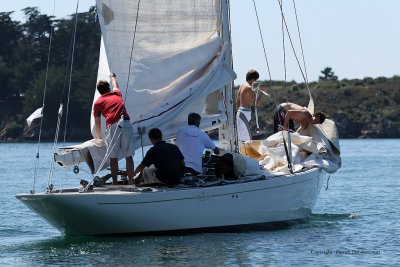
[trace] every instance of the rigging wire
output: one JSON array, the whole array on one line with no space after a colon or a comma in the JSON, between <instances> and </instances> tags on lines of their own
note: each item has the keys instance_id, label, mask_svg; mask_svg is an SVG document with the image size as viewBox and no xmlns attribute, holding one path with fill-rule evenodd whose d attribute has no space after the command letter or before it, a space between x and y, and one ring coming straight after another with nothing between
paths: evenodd
<instances>
[{"instance_id":1,"label":"rigging wire","mask_svg":"<svg viewBox=\"0 0 400 267\"><path fill-rule=\"evenodd\" d=\"M232 120L227 119L227 129L229 129L229 125L228 124L232 121L232 128L233 132L229 133L230 135L232 134L234 136L230 136L231 140L229 140L230 148L232 151L239 152L238 140L236 120L236 112L234 103L232 99L234 98L233 93L234 83L232 80L229 86L228 85L223 88L225 88L224 93L223 91L224 96L228 95L227 91L229 90L231 95L230 99L224 98L225 100L224 102L223 100L226 117L229 118L229 113L227 107L227 101L232 101L231 108L233 120ZM230 18L231 18L230 10L231 9L227 8L227 18L226 20L228 24L228 34L229 42L232 46L231 29L231 22ZM231 67L233 70L233 51L231 46L230 51L230 59ZM229 8L230 4L230 0L226 0L226 4ZM222 30L222 34L224 34L223 29ZM236 109L238 108L237 106Z\"/></svg>"},{"instance_id":2,"label":"rigging wire","mask_svg":"<svg viewBox=\"0 0 400 267\"><path fill-rule=\"evenodd\" d=\"M299 68L302 75L308 91L309 97L310 98L308 108L311 114L312 113L314 112L314 103L309 86L306 66L304 52L301 35L299 24L299 22L295 0L291 1L293 2L293 7L295 14L297 29L299 40L301 50L301 54L303 63L304 71L303 70L300 63L296 52L293 43L287 24L283 10L283 0L278 0L278 1L280 8L282 19L282 31L284 36L284 25L292 48L292 49ZM290 131L288 131L288 139L291 139L290 138ZM286 67L285 69L285 78L286 76ZM288 140L288 141L290 145L290 140Z\"/></svg>"},{"instance_id":3,"label":"rigging wire","mask_svg":"<svg viewBox=\"0 0 400 267\"><path fill-rule=\"evenodd\" d=\"M301 51L303 64L305 76L305 83L308 90L309 96L310 98L308 108L312 114L313 112L314 114L314 103L313 98L311 94L311 89L310 91L308 77L306 65L304 53L303 46L300 29L299 25L299 21L297 13L297 9L296 7L295 0L292 0L295 14L297 28L299 40Z\"/></svg>"},{"instance_id":4,"label":"rigging wire","mask_svg":"<svg viewBox=\"0 0 400 267\"><path fill-rule=\"evenodd\" d=\"M294 0L293 0L293 4L296 16L296 21L299 39L302 53L302 57L304 69L304 72L303 70L294 47L294 45L288 28L283 10L283 0L277 0L280 8L282 21L282 41L283 47L284 67L284 71L285 75L284 82L286 90L286 101L288 102L287 74L286 63L286 55L285 36L284 38L285 32L285 28L296 60L302 76L304 80L310 97L309 107L311 104L313 109L313 100L308 83L304 53L301 37L300 29L298 19L296 6ZM258 26L259 31L261 39L265 58L270 78L271 87L272 89L272 81L270 69L266 53L264 39L262 33L258 14L256 5L255 0L253 0L253 3L256 15ZM276 95L273 89L274 95L274 102L276 106ZM288 132L288 140L290 145L290 132ZM288 155L288 162L290 165L289 155Z\"/></svg>"},{"instance_id":5,"label":"rigging wire","mask_svg":"<svg viewBox=\"0 0 400 267\"><path fill-rule=\"evenodd\" d=\"M61 96L60 100L60 104L64 102L64 98L65 92L67 86L68 80L69 75L68 74L70 63L72 55L72 51L74 44L74 37L75 31L72 31L71 33L71 37L69 50L68 55L66 67L64 77L64 82ZM67 128L67 122L65 122L64 129L64 147L65 145L66 134Z\"/></svg>"},{"instance_id":6,"label":"rigging wire","mask_svg":"<svg viewBox=\"0 0 400 267\"><path fill-rule=\"evenodd\" d=\"M277 104L275 89L274 91L273 86L272 79L265 48L264 39L262 33L258 14L256 5L255 0L253 0L253 3L256 15L259 31L263 47L264 55L267 65L270 81L270 83L273 93L275 107ZM288 168L291 173L293 173L292 169L291 160L291 156L290 158L291 152L290 137L290 133L288 133L289 149L289 151L285 140L282 131L282 136L285 148L285 152L287 157L288 164ZM285 87L287 90L286 79L286 63L285 40L284 35L283 33L282 37L284 55L284 63L285 83ZM282 16L282 27L283 29L284 19ZM282 9L282 4L279 2L282 0L278 0L279 3ZM286 100L288 100L288 95L286 92ZM257 115L257 110L255 110L256 112L256 117ZM282 10L281 13L283 14ZM257 95L256 98L257 100Z\"/></svg>"},{"instance_id":7,"label":"rigging wire","mask_svg":"<svg viewBox=\"0 0 400 267\"><path fill-rule=\"evenodd\" d=\"M66 136L66 129L68 124L69 104L70 100L70 96L72 80L72 76L74 60L75 47L76 39L76 35L78 19L78 14L79 0L77 0L75 15L75 21L72 45L72 49L71 60L69 78L68 97L67 96L66 114L65 124L64 135L64 142L65 144Z\"/></svg>"},{"instance_id":8,"label":"rigging wire","mask_svg":"<svg viewBox=\"0 0 400 267\"><path fill-rule=\"evenodd\" d=\"M227 90L230 90L231 98L227 101L232 101L231 107L233 110L232 109L232 114L233 120L227 120L228 124L230 121L232 124L233 132L233 136L230 137L233 138L233 145L231 140L230 142L230 148L231 150L236 152L237 154L239 151L239 145L237 132L236 117L236 112L234 103L233 99L234 97L233 93L234 83L235 82L231 81L230 88ZM230 55L231 65L232 71L234 66L233 61L233 54L231 32L231 15L229 7L228 9L227 8L228 12L229 34L229 43L231 44ZM227 5L230 6L230 0L227 0ZM225 110L227 110L226 107Z\"/></svg>"},{"instance_id":9,"label":"rigging wire","mask_svg":"<svg viewBox=\"0 0 400 267\"><path fill-rule=\"evenodd\" d=\"M297 29L298 33L299 41L301 50L303 65L306 83L308 86L308 78L306 65L304 53L302 41L301 34L300 30L298 17L297 12L296 3L295 5L295 0L292 0L295 14L296 20Z\"/></svg>"},{"instance_id":10,"label":"rigging wire","mask_svg":"<svg viewBox=\"0 0 400 267\"><path fill-rule=\"evenodd\" d=\"M260 24L258 13L256 5L255 0L253 0L253 4L256 16L259 32L262 44L264 56L266 63L269 76L269 81L273 92L274 104L276 104L276 96L275 91L273 88L272 76L271 73L268 59L266 51L265 46L264 40Z\"/></svg>"},{"instance_id":11,"label":"rigging wire","mask_svg":"<svg viewBox=\"0 0 400 267\"><path fill-rule=\"evenodd\" d=\"M278 0L278 1L280 8L281 14L285 27L287 33L291 46L292 50L294 55L300 71L305 83L306 83L306 86L311 99L312 99L310 90L305 73L302 68L297 54L295 50L294 45L292 40L284 14L282 5L281 0Z\"/></svg>"},{"instance_id":12,"label":"rigging wire","mask_svg":"<svg viewBox=\"0 0 400 267\"><path fill-rule=\"evenodd\" d=\"M114 138L116 134L117 130L115 131L114 131L112 136L110 140L110 144L114 144L111 147L107 146L106 152L104 157L97 170L92 176L93 178L98 175L98 174L103 168L103 167L106 163L109 158L110 155L113 149L117 142L113 142ZM119 130L118 137L117 135L116 140L118 140L119 139L122 132L122 129L118 127L117 127ZM104 138L107 139L107 137Z\"/></svg>"},{"instance_id":13,"label":"rigging wire","mask_svg":"<svg viewBox=\"0 0 400 267\"><path fill-rule=\"evenodd\" d=\"M66 117L65 121L64 138L64 145L66 141L66 129L68 121L68 114L71 88L72 78L72 74L74 57L76 38L76 31L77 27L78 15L79 0L77 0L76 8L75 13L75 21L73 33L70 50L71 54L71 61L69 77L69 85L67 101ZM64 99L61 99L60 107L58 113L57 125L56 130L55 138L53 144L53 155L55 154L57 147L59 133L63 110L63 106L62 101ZM52 176L55 162L53 160L49 171L48 184L48 185L52 184ZM63 89L62 96L64 95L64 87ZM68 63L69 61L69 57L68 57ZM72 53L71 51L72 48Z\"/></svg>"},{"instance_id":14,"label":"rigging wire","mask_svg":"<svg viewBox=\"0 0 400 267\"><path fill-rule=\"evenodd\" d=\"M132 62L134 45L135 44L136 32L137 28L139 11L140 5L140 0L138 2L137 9L135 25L134 32L131 49L130 57L129 61L128 74L126 87L125 91L124 102L125 103L128 92L129 83L130 79L130 74ZM96 172L92 175L93 177L92 183L94 181L94 177L98 175L98 174L106 163L113 148L116 144L115 141L112 147L107 147L107 149L105 155ZM116 133L116 131L115 130L111 139L110 143L112 143ZM122 132L120 131L117 137L117 140L120 136ZM142 152L144 158L143 146L142 147Z\"/></svg>"},{"instance_id":15,"label":"rigging wire","mask_svg":"<svg viewBox=\"0 0 400 267\"><path fill-rule=\"evenodd\" d=\"M46 66L45 82L44 83L43 98L41 114L41 118L40 123L38 140L37 151L35 165L34 172L34 176L33 187L30 194L34 194L35 192L36 181L38 165L40 156L39 150L40 151L41 136L43 124L44 112L45 101L46 97L47 85L49 69L50 56L53 36L53 28L51 24L50 26L50 32L49 41L48 54ZM53 17L55 13L55 10L56 0L54 0L53 3Z\"/></svg>"},{"instance_id":16,"label":"rigging wire","mask_svg":"<svg viewBox=\"0 0 400 267\"><path fill-rule=\"evenodd\" d=\"M133 53L135 42L137 28L139 11L140 7L140 0L139 0L137 5L137 9L135 23L134 32L133 36L131 49L129 62L128 73L127 81L126 86L124 101L125 103L127 95L130 79L131 66L132 64Z\"/></svg>"},{"instance_id":17,"label":"rigging wire","mask_svg":"<svg viewBox=\"0 0 400 267\"><path fill-rule=\"evenodd\" d=\"M130 54L129 65L128 70L128 74L125 92L124 101L124 105L125 103L128 92L128 89L130 80L130 76L132 63L133 53L135 42L136 34L137 30L138 20L140 5L140 0L139 0L137 4L137 9L135 21L134 33L133 36L131 49ZM139 127L139 123L138 125L138 131L140 135L141 140L142 140L144 132L145 132L143 128ZM144 158L144 152L143 143L141 143L142 154L142 158Z\"/></svg>"},{"instance_id":18,"label":"rigging wire","mask_svg":"<svg viewBox=\"0 0 400 267\"><path fill-rule=\"evenodd\" d=\"M298 33L302 54L302 59L304 67L304 72L303 70L294 47L294 45L288 28L283 10L282 4L281 1L283 0L278 0L278 3L280 7L281 15L291 46L294 55L296 60L302 76L304 80L311 100L312 100L311 92L309 87L307 74L305 65L306 67L304 52L302 42L301 35L297 13L297 9L295 4L295 0L293 0L293 4L295 11L296 17L296 21ZM261 29L258 13L256 5L255 0L253 0L253 3L257 20L259 32L261 38L263 49L265 59L270 79L271 87L273 89L274 95L274 102L276 105L276 97L275 92L272 86L272 79L270 69L266 52L264 40L263 35Z\"/></svg>"},{"instance_id":19,"label":"rigging wire","mask_svg":"<svg viewBox=\"0 0 400 267\"><path fill-rule=\"evenodd\" d=\"M267 65L267 68L270 80L272 80L271 75L270 67L269 65L268 58L266 52L264 40L261 29L258 13L256 5L255 0L253 0L253 4L255 12L258 25L258 27L262 44L264 55L265 60Z\"/></svg>"},{"instance_id":20,"label":"rigging wire","mask_svg":"<svg viewBox=\"0 0 400 267\"><path fill-rule=\"evenodd\" d=\"M282 17L281 21L282 39L283 60L284 72L284 86L286 94L286 103L288 103L288 94L287 77L286 56L285 34L284 27L284 22ZM287 159L288 167L290 173L293 173L292 164L292 157L291 142L291 138L290 129L288 129L287 136L288 142L287 144L285 140L283 131L281 131L282 138L284 143L285 151ZM283 0L278 0L281 6L283 6Z\"/></svg>"},{"instance_id":21,"label":"rigging wire","mask_svg":"<svg viewBox=\"0 0 400 267\"><path fill-rule=\"evenodd\" d=\"M270 86L272 90L273 94L274 103L275 107L277 103L276 98L275 90L273 89L273 85L271 72L270 70L269 63L266 51L265 46L264 40L261 28L260 22L256 5L255 0L253 0L253 4L256 16L259 32L262 44L264 56L266 63L269 76L269 80ZM256 121L257 128L259 128L258 119L258 114L257 103L259 94L259 90L257 90L254 105L255 109L255 113Z\"/></svg>"},{"instance_id":22,"label":"rigging wire","mask_svg":"<svg viewBox=\"0 0 400 267\"><path fill-rule=\"evenodd\" d=\"M53 144L53 154L51 155L55 155L57 142L60 128L60 124L62 116L63 108L63 106L61 102L60 107L58 113L57 121L56 132ZM48 185L52 184L51 183L51 178L52 176L55 163L54 160L52 160L49 172Z\"/></svg>"},{"instance_id":23,"label":"rigging wire","mask_svg":"<svg viewBox=\"0 0 400 267\"><path fill-rule=\"evenodd\" d=\"M285 37L284 26L283 17L281 20L282 42L283 59L284 75L284 86L286 94L286 102L288 102L288 93L287 80L287 76L286 59L286 52ZM283 5L282 0L278 0L280 3L281 4Z\"/></svg>"}]
</instances>

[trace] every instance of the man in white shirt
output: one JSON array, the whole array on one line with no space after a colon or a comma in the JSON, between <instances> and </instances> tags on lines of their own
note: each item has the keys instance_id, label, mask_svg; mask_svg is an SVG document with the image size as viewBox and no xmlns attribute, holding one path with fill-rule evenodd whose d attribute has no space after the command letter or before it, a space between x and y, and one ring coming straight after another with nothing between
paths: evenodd
<instances>
[{"instance_id":1,"label":"man in white shirt","mask_svg":"<svg viewBox=\"0 0 400 267\"><path fill-rule=\"evenodd\" d=\"M200 114L194 113L190 113L188 116L188 125L178 130L176 144L179 148L184 156L185 168L185 173L199 174L203 172L202 165L202 157L204 149L212 149L215 154L219 154L220 152L219 148L217 147L207 134L203 132L199 129L201 118Z\"/></svg>"}]
</instances>

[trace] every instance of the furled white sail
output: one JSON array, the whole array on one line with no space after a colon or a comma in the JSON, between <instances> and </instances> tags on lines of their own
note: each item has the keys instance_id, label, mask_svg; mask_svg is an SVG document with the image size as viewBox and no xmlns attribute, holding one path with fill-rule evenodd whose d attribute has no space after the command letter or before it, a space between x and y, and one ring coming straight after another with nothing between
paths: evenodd
<instances>
[{"instance_id":1,"label":"furled white sail","mask_svg":"<svg viewBox=\"0 0 400 267\"><path fill-rule=\"evenodd\" d=\"M140 133L145 134L142 140L146 145L148 140L146 132L151 128L156 127L162 129L165 139L175 135L178 127L187 124L187 115L191 112L201 113L203 117L203 127L209 127L216 126L226 121L226 113L223 107L222 91L215 92L232 81L236 76L226 59L230 49L228 43L223 41L220 33L221 25L220 0L187 0L183 1L155 0L138 1L126 0L121 1L103 0L97 0L97 6L102 33L102 43L99 63L98 80L107 79L110 72L116 73L119 86L124 96L125 104L135 131L136 148L140 146ZM94 101L98 98L97 91Z\"/></svg>"}]
</instances>

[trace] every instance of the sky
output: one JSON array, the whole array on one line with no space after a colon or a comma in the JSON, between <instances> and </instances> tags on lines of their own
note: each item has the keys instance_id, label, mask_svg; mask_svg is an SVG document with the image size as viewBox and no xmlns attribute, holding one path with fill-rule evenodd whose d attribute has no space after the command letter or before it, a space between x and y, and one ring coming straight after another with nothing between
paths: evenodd
<instances>
[{"instance_id":1,"label":"sky","mask_svg":"<svg viewBox=\"0 0 400 267\"><path fill-rule=\"evenodd\" d=\"M295 0L306 69L303 73L311 81L316 81L325 67L331 67L339 79L361 79L365 77L370 77L374 78L382 76L389 77L400 74L400 14L400 1L396 0ZM267 61L265 58L254 8L253 0L231 0L231 17L234 69L238 76L234 83L238 85L245 81L246 72L250 69L259 70L261 80L282 80L303 82L304 78L293 53L287 34L285 34L285 52L286 64L284 64L284 56L281 17L278 0L255 0L265 46ZM36 6L42 14L54 15L59 18L75 13L76 1L57 0L54 5L54 0L17 0L11 1L1 0L0 12L15 11L13 18L18 20L25 21L21 9L30 6ZM293 4L293 0L283 0L285 18L293 44L303 70L303 61ZM89 7L95 4L95 0L80 0L78 11L83 12L88 11Z\"/></svg>"}]
</instances>

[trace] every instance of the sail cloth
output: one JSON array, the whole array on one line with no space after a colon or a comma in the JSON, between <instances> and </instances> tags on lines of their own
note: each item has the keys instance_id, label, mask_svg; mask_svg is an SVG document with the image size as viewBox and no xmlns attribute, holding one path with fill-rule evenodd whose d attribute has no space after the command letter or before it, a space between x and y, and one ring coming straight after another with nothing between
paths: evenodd
<instances>
[{"instance_id":1,"label":"sail cloth","mask_svg":"<svg viewBox=\"0 0 400 267\"><path fill-rule=\"evenodd\" d=\"M76 165L82 162L86 162L89 168L91 173L94 174L104 169L109 166L110 162L109 158L105 159L104 160L104 156L107 150L104 141L98 142L98 140L93 139L85 142L81 144L60 148L58 149L53 158L56 163L61 167L72 166Z\"/></svg>"},{"instance_id":2,"label":"sail cloth","mask_svg":"<svg viewBox=\"0 0 400 267\"><path fill-rule=\"evenodd\" d=\"M322 127L313 126L312 136L307 136L296 133L291 134L291 163L295 172L300 170L304 167L312 167L316 166L320 167L329 173L335 173L341 166L340 149L336 127L333 121L327 121L327 124ZM240 148L241 153L250 157L258 159L260 164L267 170L273 172L278 172L289 173L286 154L282 138L285 138L288 145L288 135L286 131L281 131L270 136L266 139L261 141L256 140L252 141L247 141L242 144ZM324 133L321 129L325 129Z\"/></svg>"},{"instance_id":3,"label":"sail cloth","mask_svg":"<svg viewBox=\"0 0 400 267\"><path fill-rule=\"evenodd\" d=\"M156 127L161 129L165 139L174 136L178 128L187 124L187 115L191 112L197 112L204 117L211 116L212 120L205 119L201 123L209 123L203 127L209 127L217 121L219 125L227 120L223 108L221 94L214 93L237 77L225 60L225 55L230 52L230 45L224 42L220 36L221 19L220 0L181 1L157 0L136 1L128 0L115 1L109 0L96 0L102 35L98 75L98 80L107 79L110 72L116 73L120 89L123 93L126 107L134 127L135 149L142 144L150 144L146 134L150 128ZM212 95L219 101L214 101L216 107L205 109L207 96ZM206 110L212 110L213 114L207 114ZM93 101L99 97L97 91Z\"/></svg>"}]
</instances>

